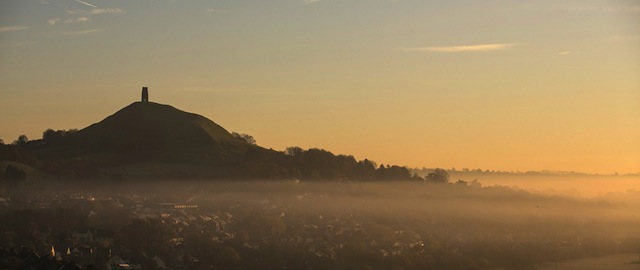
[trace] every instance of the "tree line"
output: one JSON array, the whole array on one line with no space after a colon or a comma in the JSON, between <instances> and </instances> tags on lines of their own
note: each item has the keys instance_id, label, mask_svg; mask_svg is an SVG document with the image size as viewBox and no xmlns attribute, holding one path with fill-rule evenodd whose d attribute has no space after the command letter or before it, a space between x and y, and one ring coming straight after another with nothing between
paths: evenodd
<instances>
[{"instance_id":1,"label":"tree line","mask_svg":"<svg viewBox=\"0 0 640 270\"><path fill-rule=\"evenodd\" d=\"M316 148L305 149L295 146L289 147L282 151L277 151L265 149L256 145L256 140L250 135L242 133L232 132L232 136L246 143L248 150L238 159L218 164L211 164L216 168L200 174L192 171L172 171L164 176L176 178L263 179L296 179L314 181L324 180L339 181L387 181L396 180L425 181L433 183L449 183L449 173L443 169L437 169L422 177L403 166L379 164L368 159L356 160L352 155L336 155L327 150ZM21 135L10 145L6 145L0 140L0 160L19 162L35 167L51 175L60 177L71 176L82 178L105 177L120 177L105 173L104 164L99 164L87 157L61 158L68 144L72 143L70 139L77 129L61 130L46 129L43 133L42 139L31 141L25 135ZM4 175L15 175L13 167ZM46 150L53 145L56 150ZM161 174L153 177L163 177Z\"/></svg>"}]
</instances>

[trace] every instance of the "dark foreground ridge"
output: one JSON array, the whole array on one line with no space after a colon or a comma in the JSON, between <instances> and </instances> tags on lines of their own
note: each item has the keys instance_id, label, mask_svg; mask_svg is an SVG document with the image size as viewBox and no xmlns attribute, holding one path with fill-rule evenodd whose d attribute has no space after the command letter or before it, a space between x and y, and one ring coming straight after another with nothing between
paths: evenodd
<instances>
[{"instance_id":1,"label":"dark foreground ridge","mask_svg":"<svg viewBox=\"0 0 640 270\"><path fill-rule=\"evenodd\" d=\"M200 115L179 110L171 106L148 101L148 90L143 89L141 101L132 103L99 122L78 131L48 130L44 132L43 139L7 145L0 145L0 160L35 173L28 173L28 177L39 176L67 178L144 179L283 179L318 180L365 180L369 181L393 179L404 180L413 179L407 168L396 166L379 166L368 160L357 161L353 156L335 155L328 151L320 149L305 150L298 147L292 147L283 152L276 151L258 146L254 141L236 133L231 133L213 121Z\"/></svg>"}]
</instances>

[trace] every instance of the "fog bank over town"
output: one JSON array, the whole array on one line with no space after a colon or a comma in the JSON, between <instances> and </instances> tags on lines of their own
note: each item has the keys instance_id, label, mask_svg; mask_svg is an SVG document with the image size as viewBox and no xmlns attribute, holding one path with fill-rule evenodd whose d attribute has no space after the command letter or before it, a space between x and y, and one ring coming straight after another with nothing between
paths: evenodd
<instances>
[{"instance_id":1,"label":"fog bank over town","mask_svg":"<svg viewBox=\"0 0 640 270\"><path fill-rule=\"evenodd\" d=\"M71 260L93 265L117 265L124 262L145 267L158 266L154 256L162 261L164 266L179 269L221 268L244 269L267 269L309 267L340 269L505 269L532 269L573 259L635 253L640 247L640 215L636 212L640 205L640 191L632 189L591 196L564 195L559 192L528 191L530 186L518 187L518 181L536 181L513 178L509 185L487 185L475 180L436 184L415 181L367 182L337 182L267 181L263 180L210 182L187 180L166 180L153 182L119 183L67 181L45 187L33 184L15 188L5 187L2 192L7 204L0 212L3 217L3 243L19 241L44 255L54 246L56 250L84 246L99 254L106 249L118 254L122 262L114 261L114 257L71 253L57 255L62 263ZM47 215L66 212L67 221L57 218L57 224L39 223ZM588 181L602 185L631 180L620 176ZM45 230L69 236L56 238L24 236ZM99 245L94 244L97 239L76 239L73 234L91 232L102 241ZM628 255L614 257L622 268L633 264ZM21 225L20 215L28 215L36 227ZM556 176L558 181L573 183L571 177ZM189 259L175 259L175 254L189 255Z\"/></svg>"}]
</instances>

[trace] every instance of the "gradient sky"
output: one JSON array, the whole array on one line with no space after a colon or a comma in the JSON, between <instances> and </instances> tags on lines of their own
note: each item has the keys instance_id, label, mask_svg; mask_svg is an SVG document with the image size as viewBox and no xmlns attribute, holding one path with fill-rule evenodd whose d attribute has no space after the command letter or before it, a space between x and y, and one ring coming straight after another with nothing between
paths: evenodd
<instances>
[{"instance_id":1,"label":"gradient sky","mask_svg":"<svg viewBox=\"0 0 640 270\"><path fill-rule=\"evenodd\" d=\"M261 146L281 150L288 146L316 147L362 159L414 167L477 168L499 170L556 170L598 173L640 173L640 1L547 0L536 1L327 0L170 0L0 0L0 137L8 144L24 133L31 139L41 138L44 129L84 128L139 99L141 86L149 86L150 100L206 116L229 130L253 135Z\"/></svg>"}]
</instances>

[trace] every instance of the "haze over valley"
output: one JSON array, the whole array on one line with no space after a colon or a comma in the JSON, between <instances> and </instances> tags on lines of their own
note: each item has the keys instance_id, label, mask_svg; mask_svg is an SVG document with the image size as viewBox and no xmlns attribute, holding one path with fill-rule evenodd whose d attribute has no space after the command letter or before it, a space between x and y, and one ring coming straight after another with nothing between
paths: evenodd
<instances>
[{"instance_id":1,"label":"haze over valley","mask_svg":"<svg viewBox=\"0 0 640 270\"><path fill-rule=\"evenodd\" d=\"M217 270L245 269L466 270L640 270L640 48L640 2L632 0L455 1L412 0L226 0L204 1L159 0L0 0L0 269L114 269Z\"/></svg>"},{"instance_id":2,"label":"haze over valley","mask_svg":"<svg viewBox=\"0 0 640 270\"><path fill-rule=\"evenodd\" d=\"M571 260L607 256L600 260L620 269L632 269L639 263L632 259L640 246L639 216L640 192L636 188L638 175L594 175L578 173L537 172L517 173L475 170L413 169L396 165L386 165L314 148L290 147L281 152L260 147L250 135L229 132L209 119L165 105L145 101L130 105L99 122L81 130L45 130L42 139L17 141L11 145L0 145L5 169L2 175L2 249L3 267L78 267L98 269L136 268L187 269L280 269L285 268L354 269L543 269L552 265L563 265L568 269L584 262Z\"/></svg>"}]
</instances>

